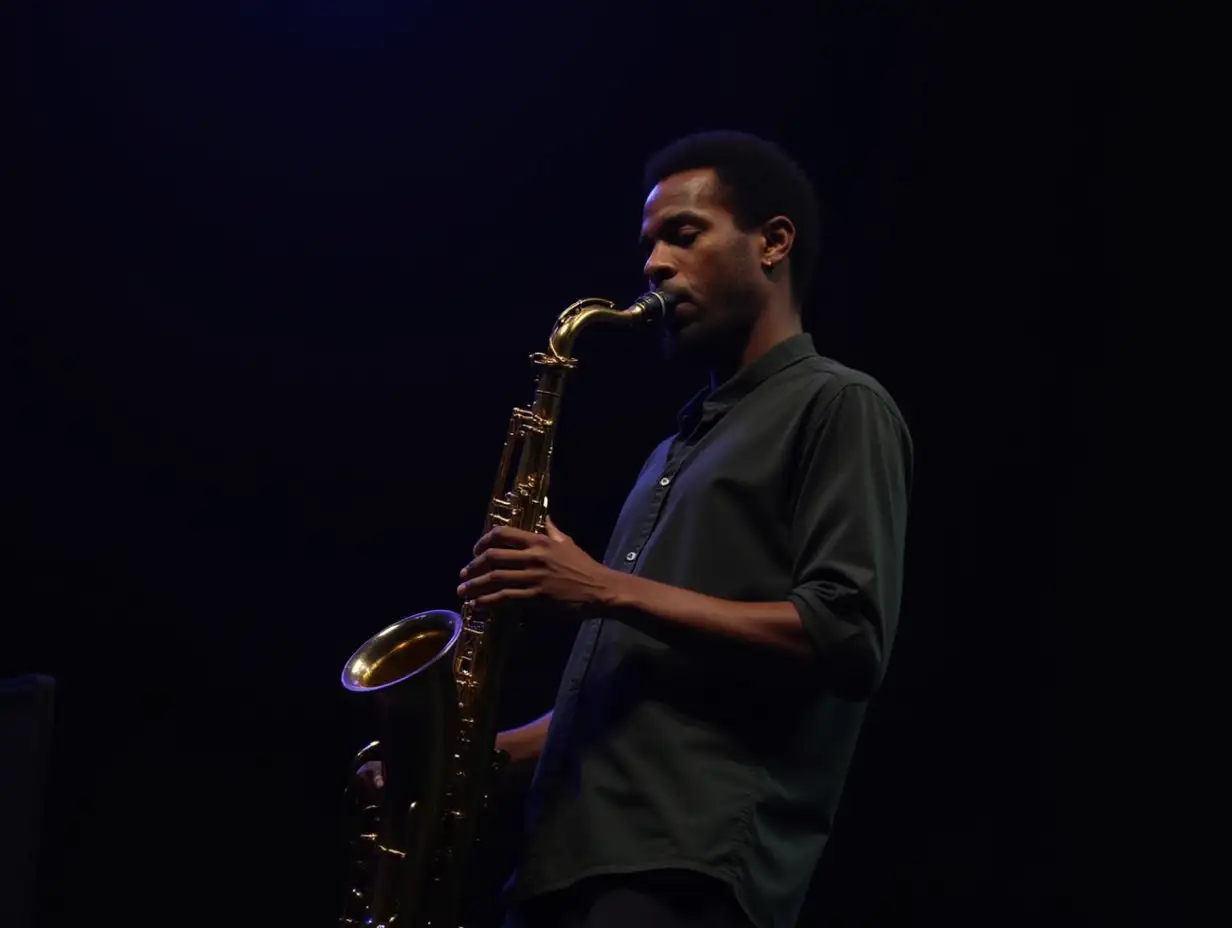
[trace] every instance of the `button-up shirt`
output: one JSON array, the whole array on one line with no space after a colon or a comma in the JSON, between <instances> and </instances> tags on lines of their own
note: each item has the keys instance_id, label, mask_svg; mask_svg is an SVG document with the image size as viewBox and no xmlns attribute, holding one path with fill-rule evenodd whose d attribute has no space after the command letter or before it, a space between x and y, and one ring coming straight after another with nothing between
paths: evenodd
<instances>
[{"instance_id":1,"label":"button-up shirt","mask_svg":"<svg viewBox=\"0 0 1232 928\"><path fill-rule=\"evenodd\" d=\"M758 928L787 928L794 923L827 839L867 704L889 656L899 610L912 457L911 436L893 399L874 378L818 355L809 334L799 334L778 344L716 389L703 390L680 412L678 432L652 451L620 513L604 561L606 566L715 597L746 602L792 602L818 658L803 669L789 657L664 622L628 624L611 617L582 622L560 685L545 746L531 786L524 857L506 892L514 901L568 887L586 876L678 867L712 875L726 882Z\"/></svg>"}]
</instances>

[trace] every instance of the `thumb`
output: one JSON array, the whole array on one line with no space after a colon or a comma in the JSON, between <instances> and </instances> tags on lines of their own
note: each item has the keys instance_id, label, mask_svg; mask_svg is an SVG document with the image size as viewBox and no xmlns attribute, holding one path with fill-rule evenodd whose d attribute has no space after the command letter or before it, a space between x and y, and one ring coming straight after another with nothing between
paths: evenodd
<instances>
[{"instance_id":1,"label":"thumb","mask_svg":"<svg viewBox=\"0 0 1232 928\"><path fill-rule=\"evenodd\" d=\"M568 536L561 532L549 516L546 521L547 536L557 542L568 540Z\"/></svg>"}]
</instances>

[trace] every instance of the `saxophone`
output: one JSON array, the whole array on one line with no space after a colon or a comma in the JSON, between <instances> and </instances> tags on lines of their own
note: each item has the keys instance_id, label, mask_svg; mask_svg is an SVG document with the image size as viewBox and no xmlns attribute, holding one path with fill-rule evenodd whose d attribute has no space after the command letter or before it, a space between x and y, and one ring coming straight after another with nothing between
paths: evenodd
<instances>
[{"instance_id":1,"label":"saxophone","mask_svg":"<svg viewBox=\"0 0 1232 928\"><path fill-rule=\"evenodd\" d=\"M507 758L495 749L497 702L510 648L521 622L515 608L482 609L469 602L458 612L437 609L405 617L374 634L347 661L340 676L346 691L369 696L380 738L357 752L351 770L378 758L384 766L384 787L376 798L353 776L345 792L350 845L350 878L340 926L379 928L459 928L469 853L476 841L491 779ZM550 334L548 350L530 356L538 372L532 407L513 409L483 531L501 524L544 534L548 512L547 487L564 381L577 364L571 353L577 336L591 324L644 325L662 321L678 298L665 291L650 291L622 311L606 300L584 299L569 306L559 316Z\"/></svg>"}]
</instances>

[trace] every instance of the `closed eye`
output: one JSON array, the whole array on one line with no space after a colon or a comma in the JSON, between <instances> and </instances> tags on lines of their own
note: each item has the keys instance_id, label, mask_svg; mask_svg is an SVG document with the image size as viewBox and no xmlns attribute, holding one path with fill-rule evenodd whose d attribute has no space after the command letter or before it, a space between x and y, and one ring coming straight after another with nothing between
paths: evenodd
<instances>
[{"instance_id":1,"label":"closed eye","mask_svg":"<svg viewBox=\"0 0 1232 928\"><path fill-rule=\"evenodd\" d=\"M655 242L661 240L677 247L689 247L710 224L695 212L686 211L681 214L669 217L660 224L654 235L643 235L639 241L640 249L646 257L651 253Z\"/></svg>"}]
</instances>

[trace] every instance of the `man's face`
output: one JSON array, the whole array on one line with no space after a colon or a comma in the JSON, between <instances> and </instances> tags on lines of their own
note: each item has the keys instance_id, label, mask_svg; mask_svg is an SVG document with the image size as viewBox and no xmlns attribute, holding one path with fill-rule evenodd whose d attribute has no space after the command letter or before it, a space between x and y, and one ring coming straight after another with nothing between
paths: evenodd
<instances>
[{"instance_id":1,"label":"man's face","mask_svg":"<svg viewBox=\"0 0 1232 928\"><path fill-rule=\"evenodd\" d=\"M705 362L739 350L761 305L766 280L760 265L760 249L764 241L759 231L741 232L728 208L722 203L720 183L712 168L683 172L665 178L650 193L644 205L641 240L647 259L644 271L650 284L680 294L681 300L667 326L668 349Z\"/></svg>"}]
</instances>

